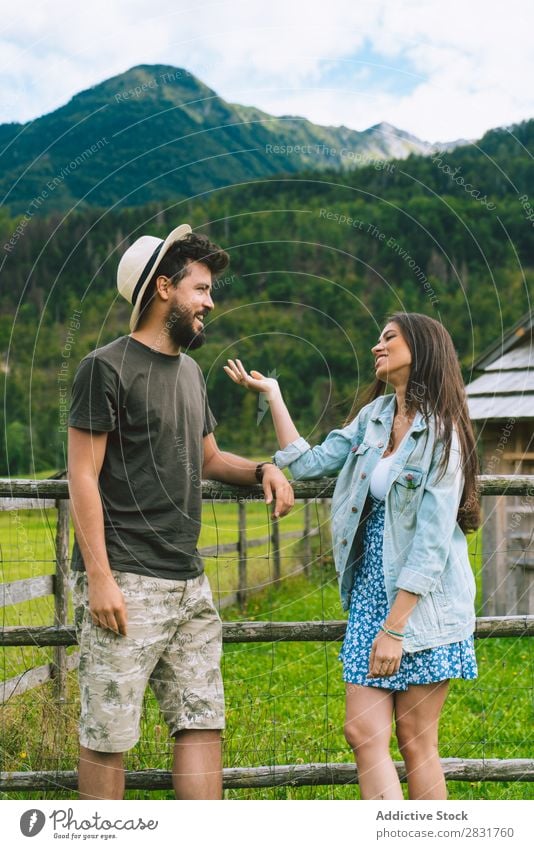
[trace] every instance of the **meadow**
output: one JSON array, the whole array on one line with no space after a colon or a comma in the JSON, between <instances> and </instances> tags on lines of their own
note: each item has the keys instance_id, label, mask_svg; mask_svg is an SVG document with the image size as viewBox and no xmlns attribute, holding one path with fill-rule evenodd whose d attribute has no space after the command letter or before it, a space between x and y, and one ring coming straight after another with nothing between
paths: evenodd
<instances>
[{"instance_id":1,"label":"meadow","mask_svg":"<svg viewBox=\"0 0 534 849\"><path fill-rule=\"evenodd\" d=\"M223 661L227 706L227 729L225 735L225 766L245 766L317 762L351 762L352 757L343 737L344 688L338 656L340 643L226 644ZM461 758L518 758L532 755L533 641L526 638L477 640L479 678L473 682L453 682L441 725L441 756ZM343 618L328 549L328 535L321 506L314 506L313 515L322 532L313 541L315 560L309 575L302 574L302 547L299 539L282 543L282 581L272 584L272 559L269 545L249 550L248 586L268 585L250 596L244 609L224 608L224 620L315 620ZM76 674L70 673L67 699L61 706L54 703L49 683L12 699L1 708L0 737L3 770L74 770L77 756L76 721L78 708ZM22 511L0 514L0 540L4 581L53 571L54 510L44 512ZM172 745L151 692L147 693L140 741L127 757L128 769L169 768ZM279 799L358 799L359 788L326 786L225 791L226 798ZM451 799L532 799L532 785L525 782L449 782ZM205 502L201 546L236 541L237 505ZM206 559L206 568L216 598L222 600L235 590L237 567L235 554ZM50 597L3 609L4 624L51 624L53 605ZM29 667L50 661L51 649L8 648L3 651L3 677L9 677ZM247 504L247 532L250 539L268 534L268 511L264 504ZM58 789L52 793L8 793L3 798L72 798L72 792ZM281 532L303 528L302 504L281 523ZM172 798L171 792L128 791L127 798ZM472 562L477 576L480 571L480 542L477 536L471 539ZM400 759L396 745L392 744L394 759Z\"/></svg>"}]
</instances>

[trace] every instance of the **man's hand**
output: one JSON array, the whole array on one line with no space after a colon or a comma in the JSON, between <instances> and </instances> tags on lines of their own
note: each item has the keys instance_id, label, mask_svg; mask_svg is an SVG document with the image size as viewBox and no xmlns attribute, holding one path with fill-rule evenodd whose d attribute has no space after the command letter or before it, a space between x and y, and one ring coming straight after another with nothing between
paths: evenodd
<instances>
[{"instance_id":1,"label":"man's hand","mask_svg":"<svg viewBox=\"0 0 534 849\"><path fill-rule=\"evenodd\" d=\"M88 588L89 608L94 624L100 627L108 629L123 636L127 635L127 614L123 595L112 575L97 579L88 580Z\"/></svg>"},{"instance_id":2,"label":"man's hand","mask_svg":"<svg viewBox=\"0 0 534 849\"><path fill-rule=\"evenodd\" d=\"M266 504L271 504L274 497L275 503L272 517L276 518L287 515L294 504L294 496L293 489L283 473L273 464L264 464L263 469L262 485L265 495Z\"/></svg>"}]
</instances>

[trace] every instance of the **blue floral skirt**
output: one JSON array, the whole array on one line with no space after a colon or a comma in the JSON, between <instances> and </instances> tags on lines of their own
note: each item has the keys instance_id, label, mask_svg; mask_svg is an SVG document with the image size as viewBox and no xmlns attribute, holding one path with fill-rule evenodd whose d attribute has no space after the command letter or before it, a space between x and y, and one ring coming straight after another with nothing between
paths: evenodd
<instances>
[{"instance_id":1,"label":"blue floral skirt","mask_svg":"<svg viewBox=\"0 0 534 849\"><path fill-rule=\"evenodd\" d=\"M360 567L356 572L346 633L339 658L343 663L343 680L348 683L400 691L406 691L408 686L432 683L452 678L474 679L478 676L473 637L457 642L413 653L404 653L397 674L388 677L367 679L371 646L389 611L384 579L382 560L385 502L373 499L373 508L364 528L364 556Z\"/></svg>"}]
</instances>

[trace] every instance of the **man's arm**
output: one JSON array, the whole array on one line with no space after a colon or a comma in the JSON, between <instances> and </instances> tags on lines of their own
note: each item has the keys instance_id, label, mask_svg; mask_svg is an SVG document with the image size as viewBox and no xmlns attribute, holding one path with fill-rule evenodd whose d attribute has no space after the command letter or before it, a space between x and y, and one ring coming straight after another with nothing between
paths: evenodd
<instances>
[{"instance_id":1,"label":"man's arm","mask_svg":"<svg viewBox=\"0 0 534 849\"><path fill-rule=\"evenodd\" d=\"M214 436L211 432L204 439L204 458L202 474L204 479L210 479L238 485L253 485L257 483L255 472L257 464L250 460L227 452L220 451ZM270 504L275 499L273 518L286 515L294 504L294 498L293 489L281 471L273 463L263 465L263 472L262 485L264 490L266 503Z\"/></svg>"},{"instance_id":2,"label":"man's arm","mask_svg":"<svg viewBox=\"0 0 534 849\"><path fill-rule=\"evenodd\" d=\"M68 429L68 473L71 513L78 543L83 558L88 580L89 606L94 623L126 636L126 610L123 596L112 575L105 544L103 509L98 482L105 454L108 434L104 432L97 433L72 427Z\"/></svg>"}]
</instances>

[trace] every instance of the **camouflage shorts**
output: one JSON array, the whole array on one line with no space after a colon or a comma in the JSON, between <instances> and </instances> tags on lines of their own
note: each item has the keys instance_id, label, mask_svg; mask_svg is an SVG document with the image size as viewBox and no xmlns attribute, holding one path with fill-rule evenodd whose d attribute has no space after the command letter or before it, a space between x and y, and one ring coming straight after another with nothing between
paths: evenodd
<instances>
[{"instance_id":1,"label":"camouflage shorts","mask_svg":"<svg viewBox=\"0 0 534 849\"><path fill-rule=\"evenodd\" d=\"M121 636L93 624L87 601L87 580L84 571L73 575L73 601L75 608L75 622L80 648L79 675L81 708L80 725L80 742L87 749L104 752L123 752L131 748L139 738L139 726L145 689L149 682L172 735L187 729L224 729L224 700L220 663L222 636L222 624L213 603L208 580L205 575L185 581L154 578L130 573L113 571L114 577L124 596L127 610L127 636Z\"/></svg>"}]
</instances>

